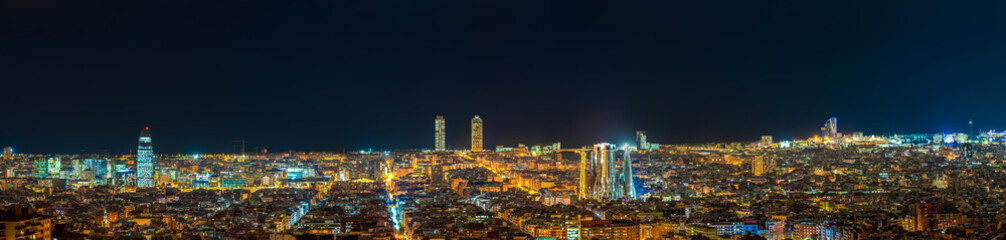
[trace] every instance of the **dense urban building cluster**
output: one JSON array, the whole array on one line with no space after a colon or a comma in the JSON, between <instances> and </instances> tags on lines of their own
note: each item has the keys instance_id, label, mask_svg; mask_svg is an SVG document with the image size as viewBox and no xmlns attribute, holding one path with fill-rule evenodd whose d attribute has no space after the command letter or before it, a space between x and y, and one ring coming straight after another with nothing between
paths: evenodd
<instances>
[{"instance_id":1,"label":"dense urban building cluster","mask_svg":"<svg viewBox=\"0 0 1006 240\"><path fill-rule=\"evenodd\" d=\"M333 153L309 152L210 154L156 154L149 128L142 129L136 155L16 153L9 147L4 149L0 182L0 239L559 239L563 240L692 239L992 239L1006 237L1006 171L1006 133L992 131L878 136L839 132L836 118L827 119L819 135L804 139L774 140L772 136L761 136L760 141L682 145L649 143L645 131L636 131L636 143L619 146L607 143L565 149L559 142L484 149L483 120L476 115L471 121L471 147L463 150L446 149L444 117L435 118L433 150L366 151Z\"/></svg>"}]
</instances>

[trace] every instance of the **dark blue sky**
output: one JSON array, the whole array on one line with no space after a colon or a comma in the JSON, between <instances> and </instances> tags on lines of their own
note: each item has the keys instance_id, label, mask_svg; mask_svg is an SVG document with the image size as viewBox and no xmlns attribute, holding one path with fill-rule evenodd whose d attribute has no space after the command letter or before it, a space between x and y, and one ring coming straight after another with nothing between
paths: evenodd
<instances>
[{"instance_id":1,"label":"dark blue sky","mask_svg":"<svg viewBox=\"0 0 1006 240\"><path fill-rule=\"evenodd\" d=\"M659 1L628 3L621 1L373 1L0 1L0 98L3 104L0 144L31 152L125 152L134 148L140 128L150 124L155 147L160 152L195 152L232 151L230 140L246 139L251 146L268 146L273 151L432 147L434 115L446 116L449 146L467 148L468 122L474 113L483 116L487 145L561 141L568 146L630 140L635 129L647 130L652 141L664 143L753 140L766 133L781 138L810 136L830 116L838 116L840 132L901 133L964 130L970 117L979 128L1006 128L1003 94L1006 78L1006 1Z\"/></svg>"}]
</instances>

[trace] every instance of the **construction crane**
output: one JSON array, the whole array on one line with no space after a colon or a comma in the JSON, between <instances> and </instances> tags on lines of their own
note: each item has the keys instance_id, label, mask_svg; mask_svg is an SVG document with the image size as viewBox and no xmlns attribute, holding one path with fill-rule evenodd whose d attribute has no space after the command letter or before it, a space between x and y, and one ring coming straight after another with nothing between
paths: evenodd
<instances>
[{"instance_id":1,"label":"construction crane","mask_svg":"<svg viewBox=\"0 0 1006 240\"><path fill-rule=\"evenodd\" d=\"M247 142L246 140L233 140L229 142L236 143L241 143L241 155L244 156L245 154L245 146ZM235 146L236 148L236 145Z\"/></svg>"}]
</instances>

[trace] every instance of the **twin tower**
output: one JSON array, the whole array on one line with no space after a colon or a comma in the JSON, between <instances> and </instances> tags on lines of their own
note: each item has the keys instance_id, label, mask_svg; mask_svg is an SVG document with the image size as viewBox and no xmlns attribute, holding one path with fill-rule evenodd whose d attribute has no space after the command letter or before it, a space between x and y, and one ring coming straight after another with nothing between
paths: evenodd
<instances>
[{"instance_id":1,"label":"twin tower","mask_svg":"<svg viewBox=\"0 0 1006 240\"><path fill-rule=\"evenodd\" d=\"M573 150L581 155L579 184L577 194L580 199L591 199L599 201L605 201L623 199L635 199L637 195L633 181L632 162L630 158L630 150L628 146L621 150L624 154L620 167L616 167L616 154L618 150L615 145L607 143L598 143L591 148L586 148L579 150ZM476 114L471 121L471 152L483 152L483 120ZM443 116L436 116L434 123L435 135L435 151L446 151L445 135L445 120ZM636 135L642 134L641 140L645 144L645 133L640 132Z\"/></svg>"},{"instance_id":2,"label":"twin tower","mask_svg":"<svg viewBox=\"0 0 1006 240\"><path fill-rule=\"evenodd\" d=\"M483 152L483 120L476 114L471 121L471 152ZM446 151L445 135L445 117L437 115L435 121L435 151Z\"/></svg>"}]
</instances>

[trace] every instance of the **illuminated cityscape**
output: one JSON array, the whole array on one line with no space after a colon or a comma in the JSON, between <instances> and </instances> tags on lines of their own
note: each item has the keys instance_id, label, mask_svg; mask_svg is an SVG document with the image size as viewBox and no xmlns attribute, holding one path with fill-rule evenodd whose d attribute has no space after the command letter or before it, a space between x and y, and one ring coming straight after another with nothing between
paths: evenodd
<instances>
[{"instance_id":1,"label":"illuminated cityscape","mask_svg":"<svg viewBox=\"0 0 1006 240\"><path fill-rule=\"evenodd\" d=\"M1006 2L910 1L526 1L115 1L0 1L0 76L5 110L0 125L0 240L248 240L897 240L1006 239L1006 113L998 107L1006 105Z\"/></svg>"},{"instance_id":2,"label":"illuminated cityscape","mask_svg":"<svg viewBox=\"0 0 1006 240\"><path fill-rule=\"evenodd\" d=\"M644 131L636 131L637 146L601 143L575 148L560 148L560 144L501 146L494 151L423 149L372 151L191 154L153 154L149 126L142 129L136 155L13 153L2 165L6 171L0 181L5 214L0 221L9 225L5 238L191 238L246 239L321 237L380 239L697 239L904 239L908 238L991 239L998 235L1004 205L992 204L1005 197L1002 166L1006 155L1006 135L989 130L976 137L962 133L868 135L858 132L842 134L834 117L827 119L825 135L774 141L771 136L751 137L752 141L697 144L660 144L647 142ZM434 135L440 149L444 134L443 116L436 117ZM480 140L481 118L473 118L473 140Z\"/></svg>"}]
</instances>

